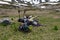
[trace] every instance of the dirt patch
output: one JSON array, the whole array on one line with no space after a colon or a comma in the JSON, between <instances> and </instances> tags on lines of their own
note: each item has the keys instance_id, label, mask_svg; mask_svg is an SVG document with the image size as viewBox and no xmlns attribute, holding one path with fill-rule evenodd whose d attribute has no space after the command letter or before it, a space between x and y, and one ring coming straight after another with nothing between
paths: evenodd
<instances>
[{"instance_id":1,"label":"dirt patch","mask_svg":"<svg viewBox=\"0 0 60 40\"><path fill-rule=\"evenodd\" d=\"M53 18L58 19L56 18L60 18L60 16L53 16Z\"/></svg>"}]
</instances>

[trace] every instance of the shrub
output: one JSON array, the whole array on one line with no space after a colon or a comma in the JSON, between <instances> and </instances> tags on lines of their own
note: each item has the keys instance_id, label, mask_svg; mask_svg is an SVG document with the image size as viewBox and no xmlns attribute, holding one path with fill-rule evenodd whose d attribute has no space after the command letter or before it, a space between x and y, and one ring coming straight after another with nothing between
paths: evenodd
<instances>
[{"instance_id":1,"label":"shrub","mask_svg":"<svg viewBox=\"0 0 60 40\"><path fill-rule=\"evenodd\" d=\"M58 27L56 26L54 26L54 30L58 30Z\"/></svg>"},{"instance_id":2,"label":"shrub","mask_svg":"<svg viewBox=\"0 0 60 40\"><path fill-rule=\"evenodd\" d=\"M11 20L14 20L12 17Z\"/></svg>"}]
</instances>

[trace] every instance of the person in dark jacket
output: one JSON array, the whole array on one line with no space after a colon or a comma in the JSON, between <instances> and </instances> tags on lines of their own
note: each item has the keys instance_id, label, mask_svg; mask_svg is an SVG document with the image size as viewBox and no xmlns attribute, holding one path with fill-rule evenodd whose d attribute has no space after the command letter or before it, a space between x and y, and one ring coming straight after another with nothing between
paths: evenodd
<instances>
[{"instance_id":1,"label":"person in dark jacket","mask_svg":"<svg viewBox=\"0 0 60 40\"><path fill-rule=\"evenodd\" d=\"M25 18L19 19L19 23L20 22L24 23L20 26L19 25L19 30L21 30L27 32L29 29L30 31L29 27L30 25L35 26L40 26L40 25L37 20L34 20L34 18L38 17L36 16L34 17L30 16L32 17L27 16L29 17L25 16L23 17Z\"/></svg>"},{"instance_id":2,"label":"person in dark jacket","mask_svg":"<svg viewBox=\"0 0 60 40\"><path fill-rule=\"evenodd\" d=\"M30 30L29 27L28 22L28 18L25 17L23 20L24 21L20 21L24 23L19 27L19 30L26 32L28 32Z\"/></svg>"}]
</instances>

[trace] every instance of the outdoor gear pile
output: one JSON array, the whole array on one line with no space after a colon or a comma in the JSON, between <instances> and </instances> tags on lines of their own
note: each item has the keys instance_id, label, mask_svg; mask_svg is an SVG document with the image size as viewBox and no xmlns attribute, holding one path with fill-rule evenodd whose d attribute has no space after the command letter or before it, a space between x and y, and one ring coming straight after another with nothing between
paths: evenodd
<instances>
[{"instance_id":1,"label":"outdoor gear pile","mask_svg":"<svg viewBox=\"0 0 60 40\"><path fill-rule=\"evenodd\" d=\"M5 26L6 26L12 23L8 20L5 20L1 23Z\"/></svg>"}]
</instances>

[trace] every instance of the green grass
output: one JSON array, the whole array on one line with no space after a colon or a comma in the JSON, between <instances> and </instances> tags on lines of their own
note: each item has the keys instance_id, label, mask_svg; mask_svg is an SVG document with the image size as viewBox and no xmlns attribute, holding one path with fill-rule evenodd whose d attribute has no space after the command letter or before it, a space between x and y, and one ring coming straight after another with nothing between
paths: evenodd
<instances>
[{"instance_id":1,"label":"green grass","mask_svg":"<svg viewBox=\"0 0 60 40\"><path fill-rule=\"evenodd\" d=\"M52 12L50 13L45 13L47 14L43 13L41 14L40 12L39 16L40 15L42 16L38 17L40 23L44 25L45 26L36 27L32 27L31 31L32 30L30 33L25 33L18 31L18 29L19 25L21 24L16 21L10 25L6 26L2 26L1 24L0 29L0 40L60 40L60 18L54 18L55 15L58 16L54 13L56 12ZM12 17L15 18L17 17ZM33 15L35 15L34 13ZM37 15L38 15L39 14L37 14Z\"/></svg>"}]
</instances>

